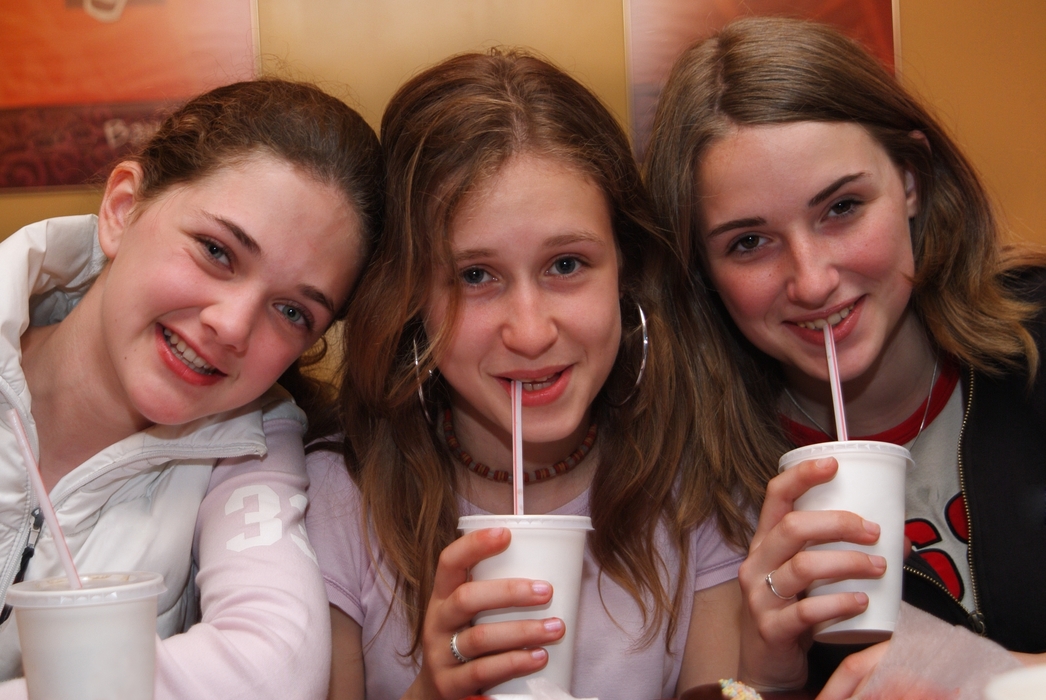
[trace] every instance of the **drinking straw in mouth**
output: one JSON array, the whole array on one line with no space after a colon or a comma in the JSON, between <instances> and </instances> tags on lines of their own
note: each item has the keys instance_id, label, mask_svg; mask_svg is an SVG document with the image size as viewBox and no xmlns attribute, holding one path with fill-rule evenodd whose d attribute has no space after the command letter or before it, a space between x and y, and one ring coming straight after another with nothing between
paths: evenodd
<instances>
[{"instance_id":1,"label":"drinking straw in mouth","mask_svg":"<svg viewBox=\"0 0 1046 700\"><path fill-rule=\"evenodd\" d=\"M825 347L828 365L837 435L837 440L844 441L848 439L846 427L842 390L839 378L839 369L834 338L831 327L827 322L823 330Z\"/></svg>"},{"instance_id":2,"label":"drinking straw in mouth","mask_svg":"<svg viewBox=\"0 0 1046 700\"><path fill-rule=\"evenodd\" d=\"M51 531L59 556L69 582L70 588L80 589L82 585L48 494L45 488L36 458L32 451L24 426L16 409L12 408L5 414L14 432L41 509L46 523Z\"/></svg>"},{"instance_id":3,"label":"drinking straw in mouth","mask_svg":"<svg viewBox=\"0 0 1046 700\"><path fill-rule=\"evenodd\" d=\"M512 380L512 406L513 478L514 498L513 507L514 515L524 515L523 492L523 483L522 418L522 382L518 380Z\"/></svg>"}]
</instances>

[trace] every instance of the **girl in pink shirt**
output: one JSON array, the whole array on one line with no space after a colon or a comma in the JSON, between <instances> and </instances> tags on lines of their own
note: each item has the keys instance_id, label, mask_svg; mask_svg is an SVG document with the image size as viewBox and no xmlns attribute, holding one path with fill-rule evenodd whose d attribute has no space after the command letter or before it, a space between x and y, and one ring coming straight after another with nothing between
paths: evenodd
<instances>
[{"instance_id":1,"label":"girl in pink shirt","mask_svg":"<svg viewBox=\"0 0 1046 700\"><path fill-rule=\"evenodd\" d=\"M739 593L735 578L739 545L748 522L736 499L754 501L758 487L711 465L692 436L701 394L686 349L699 347L700 335L680 291L688 279L676 252L654 223L626 136L604 106L582 85L545 61L521 53L497 51L451 58L405 83L392 99L381 124L388 169L387 228L348 315L343 400L345 466L329 451L310 457L314 503L308 518L332 603L334 645L332 698L460 698L543 668L548 657L543 647L562 638L565 624L557 618L471 626L480 610L545 604L553 593L546 581L469 581L468 568L508 546L509 532L489 529L458 538L457 517L470 513L512 513L510 383L521 380L526 510L530 513L588 514L592 518L575 646L574 696L609 699L668 697L693 685L733 674L737 663Z\"/></svg>"}]
</instances>

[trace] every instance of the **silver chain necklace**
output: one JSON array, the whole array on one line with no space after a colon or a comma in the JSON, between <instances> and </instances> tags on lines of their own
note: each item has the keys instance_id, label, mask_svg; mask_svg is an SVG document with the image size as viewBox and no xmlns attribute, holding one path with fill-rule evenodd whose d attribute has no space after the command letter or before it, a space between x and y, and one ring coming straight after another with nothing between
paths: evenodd
<instances>
[{"instance_id":1,"label":"silver chain necklace","mask_svg":"<svg viewBox=\"0 0 1046 700\"><path fill-rule=\"evenodd\" d=\"M939 357L935 356L935 363L931 375L930 386L926 401L926 405L916 437L908 448L911 451L920 438L926 423L930 406L930 401L937 374ZM794 397L786 386L784 389L784 393L791 402L812 424L816 428L826 435L830 436L833 434L821 427L820 423L813 418Z\"/></svg>"}]
</instances>

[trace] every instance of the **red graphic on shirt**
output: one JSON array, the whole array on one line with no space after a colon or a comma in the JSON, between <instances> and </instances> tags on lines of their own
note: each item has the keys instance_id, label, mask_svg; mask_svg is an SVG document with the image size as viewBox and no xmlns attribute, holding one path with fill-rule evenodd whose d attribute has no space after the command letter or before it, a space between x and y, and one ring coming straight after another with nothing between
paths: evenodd
<instances>
[{"instance_id":1,"label":"red graphic on shirt","mask_svg":"<svg viewBox=\"0 0 1046 700\"><path fill-rule=\"evenodd\" d=\"M969 529L964 496L961 492L950 500L946 507L945 512L946 517L949 527L954 535L966 545L969 541Z\"/></svg>"},{"instance_id":2,"label":"red graphic on shirt","mask_svg":"<svg viewBox=\"0 0 1046 700\"><path fill-rule=\"evenodd\" d=\"M905 534L912 543L913 548L920 549L941 541L941 537L937 529L930 521L923 519L912 519L905 522Z\"/></svg>"},{"instance_id":3,"label":"red graphic on shirt","mask_svg":"<svg viewBox=\"0 0 1046 700\"><path fill-rule=\"evenodd\" d=\"M961 601L964 594L964 586L960 575L951 557L943 551L932 549L918 552L923 559L932 566L952 596Z\"/></svg>"},{"instance_id":4,"label":"red graphic on shirt","mask_svg":"<svg viewBox=\"0 0 1046 700\"><path fill-rule=\"evenodd\" d=\"M905 535L911 540L913 549L918 550L918 554L932 567L948 590L956 599L961 600L964 592L964 585L955 563L946 552L936 549L924 549L930 545L940 542L942 538L938 530L930 521L918 518L907 521L905 525ZM949 527L955 530L951 522L952 504L961 499L961 495L949 503L947 511L949 518ZM965 511L960 504L960 509L965 523Z\"/></svg>"}]
</instances>

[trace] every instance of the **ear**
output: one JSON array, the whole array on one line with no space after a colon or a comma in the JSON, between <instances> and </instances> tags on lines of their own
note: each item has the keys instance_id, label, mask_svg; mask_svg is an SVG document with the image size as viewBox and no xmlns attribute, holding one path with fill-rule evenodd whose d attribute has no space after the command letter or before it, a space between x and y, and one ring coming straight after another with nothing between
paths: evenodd
<instances>
[{"instance_id":1,"label":"ear","mask_svg":"<svg viewBox=\"0 0 1046 700\"><path fill-rule=\"evenodd\" d=\"M132 161L123 161L116 165L108 178L99 213L99 225L98 232L100 245L106 256L111 260L116 256L124 234L133 219L135 207L138 202L137 194L143 175L142 166Z\"/></svg>"},{"instance_id":2,"label":"ear","mask_svg":"<svg viewBox=\"0 0 1046 700\"><path fill-rule=\"evenodd\" d=\"M920 207L919 194L916 179L912 167L909 165L903 167L904 182L906 197L908 219L914 218L917 214ZM923 132L919 130L914 130L909 132L908 136L920 143L918 144L930 152L930 145L928 140Z\"/></svg>"},{"instance_id":3,"label":"ear","mask_svg":"<svg viewBox=\"0 0 1046 700\"><path fill-rule=\"evenodd\" d=\"M906 199L907 218L912 219L918 214L919 208L919 199L917 185L912 169L906 165L903 169L904 183Z\"/></svg>"}]
</instances>

